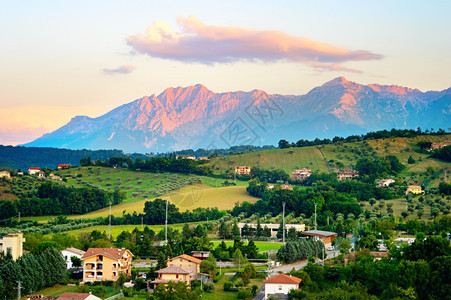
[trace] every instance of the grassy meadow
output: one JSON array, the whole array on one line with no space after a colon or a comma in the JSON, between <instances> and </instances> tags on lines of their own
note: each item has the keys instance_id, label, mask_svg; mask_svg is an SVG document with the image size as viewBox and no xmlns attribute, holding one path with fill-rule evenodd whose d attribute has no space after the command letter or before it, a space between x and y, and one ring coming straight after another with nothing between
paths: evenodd
<instances>
[{"instance_id":1,"label":"grassy meadow","mask_svg":"<svg viewBox=\"0 0 451 300\"><path fill-rule=\"evenodd\" d=\"M281 169L290 174L296 169L304 168L306 167L312 170L318 170L323 172L327 172L327 167L322 154L316 147L306 147L302 148L294 148L274 150L269 150L222 157L216 157L212 158L209 164L212 168L214 173L220 174L224 174L227 169L233 172L235 166L246 166L259 167L265 169Z\"/></svg>"}]
</instances>

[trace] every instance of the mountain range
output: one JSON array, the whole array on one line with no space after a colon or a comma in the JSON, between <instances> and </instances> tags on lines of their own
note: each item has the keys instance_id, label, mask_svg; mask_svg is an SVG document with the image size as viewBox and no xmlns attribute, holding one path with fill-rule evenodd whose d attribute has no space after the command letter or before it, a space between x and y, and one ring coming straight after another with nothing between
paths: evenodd
<instances>
[{"instance_id":1,"label":"mountain range","mask_svg":"<svg viewBox=\"0 0 451 300\"><path fill-rule=\"evenodd\" d=\"M261 90L216 93L199 84L187 87L168 88L158 95L146 96L118 107L99 117L75 116L66 125L27 144L24 146L65 148L70 149L118 149L128 152L148 153L203 148L226 148L236 145L254 145L277 144L280 139L295 141L302 139L309 139L360 134L370 131L395 128L442 128L447 130L451 123L451 88L441 91L422 92L418 90L394 85L360 84L339 77L313 89L305 95L289 95L269 94Z\"/></svg>"}]
</instances>

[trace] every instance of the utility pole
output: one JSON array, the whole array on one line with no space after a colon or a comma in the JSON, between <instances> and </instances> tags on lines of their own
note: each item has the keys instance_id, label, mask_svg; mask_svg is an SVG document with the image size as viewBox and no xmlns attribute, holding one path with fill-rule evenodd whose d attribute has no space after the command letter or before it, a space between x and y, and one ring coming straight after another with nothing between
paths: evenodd
<instances>
[{"instance_id":1,"label":"utility pole","mask_svg":"<svg viewBox=\"0 0 451 300\"><path fill-rule=\"evenodd\" d=\"M168 200L166 200L166 205L165 220L165 239L167 245L167 226L168 210Z\"/></svg>"},{"instance_id":2,"label":"utility pole","mask_svg":"<svg viewBox=\"0 0 451 300\"><path fill-rule=\"evenodd\" d=\"M141 217L141 226L143 230L143 217Z\"/></svg>"},{"instance_id":3,"label":"utility pole","mask_svg":"<svg viewBox=\"0 0 451 300\"><path fill-rule=\"evenodd\" d=\"M282 202L283 210L283 221L282 219L283 223L282 231L283 233L283 243L285 243L285 202Z\"/></svg>"},{"instance_id":4,"label":"utility pole","mask_svg":"<svg viewBox=\"0 0 451 300\"><path fill-rule=\"evenodd\" d=\"M20 223L20 212L19 210L18 217L18 223Z\"/></svg>"},{"instance_id":5,"label":"utility pole","mask_svg":"<svg viewBox=\"0 0 451 300\"><path fill-rule=\"evenodd\" d=\"M109 224L108 228L109 234L109 239L111 242L111 209L112 201L110 201L109 204Z\"/></svg>"},{"instance_id":6,"label":"utility pole","mask_svg":"<svg viewBox=\"0 0 451 300\"><path fill-rule=\"evenodd\" d=\"M21 296L21 289L22 289L21 285L21 281L19 279L18 283L17 292L17 300L20 300Z\"/></svg>"},{"instance_id":7,"label":"utility pole","mask_svg":"<svg viewBox=\"0 0 451 300\"><path fill-rule=\"evenodd\" d=\"M317 230L317 215L316 210L317 206L316 202L314 203L315 209L315 230Z\"/></svg>"}]
</instances>

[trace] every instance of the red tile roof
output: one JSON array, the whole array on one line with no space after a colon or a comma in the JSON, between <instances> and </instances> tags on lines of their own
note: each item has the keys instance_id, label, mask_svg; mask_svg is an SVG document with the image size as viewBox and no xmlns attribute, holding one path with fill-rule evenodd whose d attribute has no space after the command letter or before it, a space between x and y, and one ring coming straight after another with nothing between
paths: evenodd
<instances>
[{"instance_id":1,"label":"red tile roof","mask_svg":"<svg viewBox=\"0 0 451 300\"><path fill-rule=\"evenodd\" d=\"M279 275L272 277L262 282L265 283L269 283L288 284L298 284L303 280L301 279L296 277L290 276L283 274L279 274Z\"/></svg>"},{"instance_id":2,"label":"red tile roof","mask_svg":"<svg viewBox=\"0 0 451 300\"><path fill-rule=\"evenodd\" d=\"M29 170L40 170L40 167L29 167Z\"/></svg>"},{"instance_id":3,"label":"red tile roof","mask_svg":"<svg viewBox=\"0 0 451 300\"><path fill-rule=\"evenodd\" d=\"M172 260L179 258L182 258L189 261L196 263L200 263L203 261L199 259L192 256L185 254L181 254L183 255L180 255L176 257L169 259Z\"/></svg>"},{"instance_id":4,"label":"red tile roof","mask_svg":"<svg viewBox=\"0 0 451 300\"><path fill-rule=\"evenodd\" d=\"M82 257L81 259L85 259L92 256L101 255L109 257L115 259L121 259L124 254L127 250L133 257L133 254L128 250L124 248L120 249L116 248L89 248L86 252Z\"/></svg>"},{"instance_id":5,"label":"red tile roof","mask_svg":"<svg viewBox=\"0 0 451 300\"><path fill-rule=\"evenodd\" d=\"M90 296L92 294L88 293L70 293L66 292L57 298L57 300L83 300Z\"/></svg>"}]
</instances>

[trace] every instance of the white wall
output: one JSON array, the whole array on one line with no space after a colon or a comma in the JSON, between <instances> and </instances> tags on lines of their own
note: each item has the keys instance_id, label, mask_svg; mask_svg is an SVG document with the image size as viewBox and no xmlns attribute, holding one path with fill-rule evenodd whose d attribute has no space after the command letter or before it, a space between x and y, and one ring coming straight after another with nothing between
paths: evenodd
<instances>
[{"instance_id":1,"label":"white wall","mask_svg":"<svg viewBox=\"0 0 451 300\"><path fill-rule=\"evenodd\" d=\"M81 259L82 255L69 251L65 250L62 250L62 254L66 261L66 268L68 269L72 268L72 264L71 259L72 256L75 256Z\"/></svg>"},{"instance_id":2,"label":"white wall","mask_svg":"<svg viewBox=\"0 0 451 300\"><path fill-rule=\"evenodd\" d=\"M285 284L269 283L265 283L265 298L263 299L268 299L271 295L272 294L283 294L287 295L288 293L291 289L297 289L299 285L295 284Z\"/></svg>"}]
</instances>

